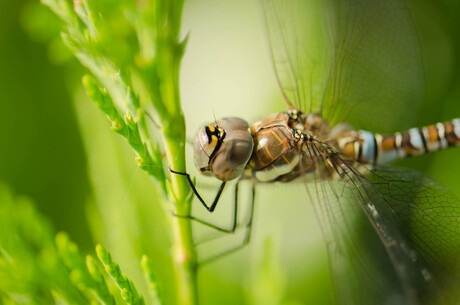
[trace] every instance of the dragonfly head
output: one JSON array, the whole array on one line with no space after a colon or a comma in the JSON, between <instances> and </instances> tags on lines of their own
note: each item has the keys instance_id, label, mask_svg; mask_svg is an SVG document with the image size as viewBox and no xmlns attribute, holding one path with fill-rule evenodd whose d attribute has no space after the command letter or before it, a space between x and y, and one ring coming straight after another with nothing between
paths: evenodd
<instances>
[{"instance_id":1,"label":"dragonfly head","mask_svg":"<svg viewBox=\"0 0 460 305\"><path fill-rule=\"evenodd\" d=\"M253 148L253 140L248 125L244 120L237 118L225 118L213 124L202 127L199 131L194 144L194 156L195 164L200 172L206 175L213 176L223 181L228 181L236 178L241 175L252 154Z\"/></svg>"}]
</instances>

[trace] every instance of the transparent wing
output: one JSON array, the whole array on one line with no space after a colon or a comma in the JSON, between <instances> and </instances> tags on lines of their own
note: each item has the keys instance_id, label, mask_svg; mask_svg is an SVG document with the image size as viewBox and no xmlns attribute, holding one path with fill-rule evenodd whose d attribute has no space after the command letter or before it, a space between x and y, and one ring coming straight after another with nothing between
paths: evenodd
<instances>
[{"instance_id":1,"label":"transparent wing","mask_svg":"<svg viewBox=\"0 0 460 305\"><path fill-rule=\"evenodd\" d=\"M386 130L411 124L417 112L417 107L421 101L424 87L422 59L419 44L409 11L402 0L261 0L271 55L276 76L285 100L289 106L309 112L319 112L329 121L334 124L345 120L360 128L379 130L384 122Z\"/></svg>"},{"instance_id":2,"label":"transparent wing","mask_svg":"<svg viewBox=\"0 0 460 305\"><path fill-rule=\"evenodd\" d=\"M326 239L335 287L339 304L457 304L460 299L457 291L460 283L458 276L460 253L460 243L459 226L460 208L457 198L441 186L428 178L414 172L389 168L367 170L364 166L354 167L351 160L336 153L329 153L323 158L325 154L312 145L311 150L316 157L316 165L319 170L329 167L334 169L335 181L328 180L326 176L306 185L322 227Z\"/></svg>"}]
</instances>

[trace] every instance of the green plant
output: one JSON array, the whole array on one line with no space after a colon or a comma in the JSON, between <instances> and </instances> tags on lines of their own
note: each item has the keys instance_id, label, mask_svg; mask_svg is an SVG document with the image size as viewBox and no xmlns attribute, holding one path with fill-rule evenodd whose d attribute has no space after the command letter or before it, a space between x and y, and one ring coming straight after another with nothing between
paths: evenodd
<instances>
[{"instance_id":1,"label":"green plant","mask_svg":"<svg viewBox=\"0 0 460 305\"><path fill-rule=\"evenodd\" d=\"M106 305L119 304L116 300L120 300L124 304L146 304L138 292L132 281L125 275L106 249L99 244L96 248L97 257L107 273L119 289L119 295L114 295L109 290L107 282L99 264L93 256L87 255L84 260L76 244L63 232L58 233L54 239L55 233L48 221L39 214L27 198L14 198L6 188L1 185L0 190L0 221L1 225L0 238L0 299L3 304L49 304L53 303L70 304L102 304ZM153 275L149 259L145 256L142 262L142 268L146 274L146 280L151 289L152 304L160 304L156 287L156 281Z\"/></svg>"},{"instance_id":2,"label":"green plant","mask_svg":"<svg viewBox=\"0 0 460 305\"><path fill-rule=\"evenodd\" d=\"M189 215L191 207L190 189L184 177L173 175L166 179L166 167L185 172L185 123L180 104L178 77L180 61L184 51L185 41L179 41L179 30L183 1L148 1L136 2L124 1L117 3L117 8L111 8L109 3L102 1L74 1L73 7L66 0L43 0L44 4L50 7L63 22L62 36L65 43L78 59L93 74L84 77L83 82L89 96L109 119L113 130L127 140L137 154L136 160L140 168L147 172L156 182L158 193L167 210L171 210L180 215ZM169 226L174 242L173 249L174 273L177 285L176 299L179 304L197 304L196 275L197 262L193 242L190 219L170 217ZM152 131L149 127L149 120L155 121L160 132ZM162 150L159 143L162 142L167 159L167 165L163 165ZM128 33L116 32L121 27L118 22L130 29ZM152 136L156 132L160 137Z\"/></svg>"},{"instance_id":3,"label":"green plant","mask_svg":"<svg viewBox=\"0 0 460 305\"><path fill-rule=\"evenodd\" d=\"M77 1L63 1L46 1L62 19L53 19L47 6L37 10L38 3L31 1L21 19L33 40L48 40L48 52L53 63L66 61L68 86L74 99L74 106L86 154L79 166L87 165L86 171L82 170L89 180L92 193L74 197L82 189L72 185L74 180L64 179L41 197L31 194L38 204L38 209L58 227L63 227L78 244L81 252L91 256L86 260L76 251L76 245L62 232L55 238L55 232L44 218L22 198L1 197L0 204L8 206L1 215L0 303L64 303L79 304L109 302L120 304L144 299L145 303L175 304L185 301L174 287L186 287L185 292L197 290L195 285L181 285L188 268L186 264L176 264L170 250L171 242L176 243L175 249L181 249L180 226L190 233L187 222L181 223L170 215L175 207L174 184L169 181L168 167L165 128L183 127L171 121L170 108L162 107L164 99L154 97L177 94L168 86L163 86L178 66L167 64L179 60L184 46L177 40L175 49L166 39L173 31L164 30L165 21L175 10L168 10L163 1ZM286 199L286 192L279 192L279 186L265 187L259 184L256 233L250 245L252 252L246 250L200 270L200 304L326 304L333 303L326 254L303 190L296 196L289 193L290 205L279 204ZM252 68L253 74L242 75L240 70L229 71L228 66L263 56L266 51L263 46L256 51L256 28L260 29L256 11L249 13L253 1L212 1L189 1L185 20L199 19L201 24L193 23L192 39L187 53L200 67L189 73L194 78L207 75L198 82L190 82L190 76L182 76L186 84L198 85L201 99L186 90L180 92L191 102L201 101L193 113L186 108L188 126L194 126L193 118L200 114L200 121L212 120L211 101L218 104L215 116L230 115L223 107L238 99L244 111L237 111L249 121L284 108L281 101L270 108L266 92L278 93L275 86L260 86L264 94L254 97L258 81L263 78L273 80L270 70ZM70 105L64 98L56 98L54 89L63 84L56 78L46 78L45 98L38 98L42 83L23 80L22 71L34 72L28 53L40 54L43 45L36 44L32 52L19 52L13 48L2 48L0 59L18 70L3 73L2 89L4 104L11 107L3 111L3 149L34 146L34 159L15 152L4 159L17 174L16 185L3 167L1 172L9 183L22 193L28 193L27 187L21 188L28 177L33 184L36 177L73 175L72 169L57 162L44 162L35 151L50 155L48 138L64 147L65 131L58 134L49 131L62 128L57 124L69 119L58 105ZM438 165L432 167L434 175L444 175L444 182L456 191L455 151L451 150L438 159ZM78 215L61 213L66 204L86 210L93 241L81 229L87 226ZM432 98L434 111L424 109L426 116L417 126L438 120L442 98L435 94ZM35 108L22 106L27 99L28 104L42 108L57 120L53 121L41 113L34 113L34 121L20 108ZM90 71L83 79L88 95L78 88L81 70L75 64L73 53ZM453 59L441 52L434 52L436 66L450 66ZM21 113L23 134L9 128L16 112ZM97 253L105 259L100 264L92 249L84 246L99 243L110 250L110 256L99 247ZM225 94L219 84L225 82L237 87L240 95ZM445 119L451 119L458 95L451 95L452 105L445 107ZM262 248L259 237L269 234L274 238L274 244ZM439 85L437 90L446 94L449 81L436 75ZM445 37L428 22L429 31L438 39ZM250 92L241 85L235 86L235 78L251 85ZM63 23L64 40L72 51L67 50L58 34ZM61 224L71 218L78 227L69 228ZM15 164L20 162L28 167L26 176ZM51 211L43 207L43 198L56 208ZM30 96L18 94L26 82ZM15 6L9 1L0 4L1 9ZM200 44L198 61L192 47ZM80 158L82 152L76 149L74 144L68 145ZM171 149L174 156L181 157L181 150ZM70 185L74 193L63 190L62 185ZM11 56L24 59L21 67ZM225 76L215 77L216 66ZM27 145L22 146L10 141L15 138ZM60 151L63 162L71 159ZM108 128L105 116L109 118L113 131ZM289 192L295 192L297 186L289 185ZM439 14L447 17L453 8ZM165 53L175 54L169 62ZM216 65L214 56L223 58ZM220 92L210 99L212 90ZM186 211L189 203L179 206ZM13 38L18 41L21 36L16 33ZM388 113L396 113L394 109L387 108ZM4 29L2 20L0 42ZM40 67L47 66L42 58ZM216 43L228 39L228 44ZM237 48L246 51L239 55ZM90 104L87 95L96 103ZM164 52L156 52L160 45ZM312 249L311 239L317 247Z\"/></svg>"}]
</instances>

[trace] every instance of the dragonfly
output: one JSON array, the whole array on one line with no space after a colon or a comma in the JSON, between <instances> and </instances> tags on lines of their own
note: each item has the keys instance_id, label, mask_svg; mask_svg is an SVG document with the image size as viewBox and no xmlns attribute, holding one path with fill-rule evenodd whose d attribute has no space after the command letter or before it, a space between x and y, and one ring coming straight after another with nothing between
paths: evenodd
<instances>
[{"instance_id":1,"label":"dragonfly","mask_svg":"<svg viewBox=\"0 0 460 305\"><path fill-rule=\"evenodd\" d=\"M408 9L403 0L261 0L268 43L277 82L288 110L267 116L251 124L239 118L224 118L201 128L195 140L194 153L195 165L202 174L215 177L222 182L212 204L207 204L199 194L189 174L171 171L186 176L195 195L209 212L214 212L227 182L236 180L233 224L229 230L190 216L186 216L221 231L233 233L237 228L238 184L245 180L252 181L252 201L249 220L243 226L247 231L242 244L229 250L226 254L240 249L250 241L254 212L255 184L260 183L285 183L297 180L304 182L308 195L307 201L313 205L325 239L338 304L458 304L460 300L456 287L460 287L457 273L460 263L460 204L455 195L435 181L414 171L388 166L391 162L460 145L460 119L394 133L384 133L361 130L358 126L367 126L372 130L389 130L413 119L423 97L423 66L417 36ZM407 109L412 111L387 111L391 109Z\"/></svg>"}]
</instances>

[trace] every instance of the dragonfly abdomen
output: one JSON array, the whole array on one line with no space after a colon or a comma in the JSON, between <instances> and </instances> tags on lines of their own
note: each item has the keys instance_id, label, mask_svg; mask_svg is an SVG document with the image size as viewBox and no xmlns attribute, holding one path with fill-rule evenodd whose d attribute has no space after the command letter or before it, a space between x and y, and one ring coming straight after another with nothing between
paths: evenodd
<instances>
[{"instance_id":1,"label":"dragonfly abdomen","mask_svg":"<svg viewBox=\"0 0 460 305\"><path fill-rule=\"evenodd\" d=\"M351 157L360 162L381 165L401 159L444 149L453 146L460 146L460 119L454 119L454 120L427 126L422 128L413 128L404 132L400 132L390 135L383 135L362 130L348 132L342 135L337 138L338 147L342 153Z\"/></svg>"}]
</instances>

